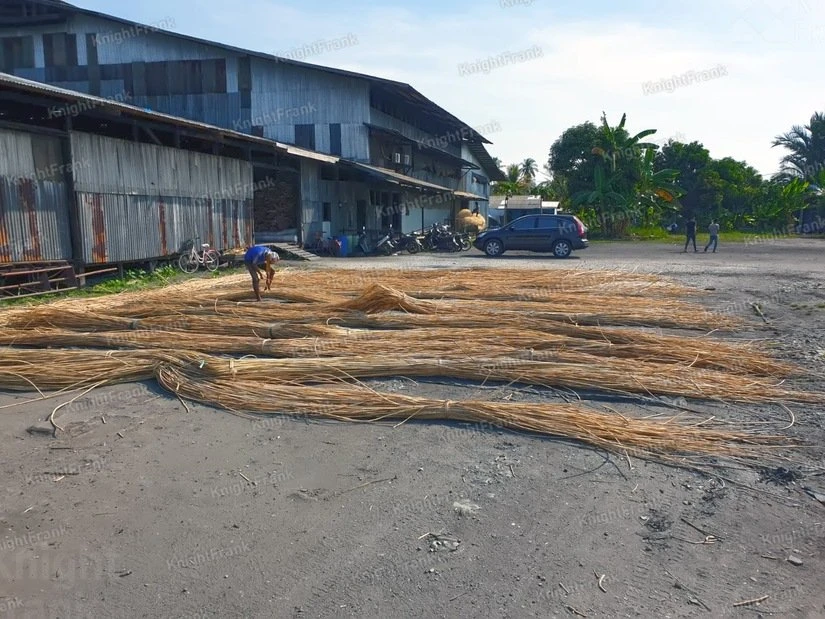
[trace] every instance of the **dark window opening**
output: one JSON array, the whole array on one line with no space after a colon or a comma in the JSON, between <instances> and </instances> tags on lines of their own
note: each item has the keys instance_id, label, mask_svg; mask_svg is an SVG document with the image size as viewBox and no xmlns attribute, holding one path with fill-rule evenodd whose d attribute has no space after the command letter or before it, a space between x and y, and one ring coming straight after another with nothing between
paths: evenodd
<instances>
[{"instance_id":1,"label":"dark window opening","mask_svg":"<svg viewBox=\"0 0 825 619\"><path fill-rule=\"evenodd\" d=\"M341 123L334 123L329 125L330 135L330 154L341 156L342 154L341 127Z\"/></svg>"},{"instance_id":2,"label":"dark window opening","mask_svg":"<svg viewBox=\"0 0 825 619\"><path fill-rule=\"evenodd\" d=\"M76 35L67 33L52 33L43 35L44 57L44 62L46 67L55 67L78 66L78 61Z\"/></svg>"},{"instance_id":3,"label":"dark window opening","mask_svg":"<svg viewBox=\"0 0 825 619\"><path fill-rule=\"evenodd\" d=\"M295 127L295 145L313 150L315 149L315 124L297 124Z\"/></svg>"},{"instance_id":4,"label":"dark window opening","mask_svg":"<svg viewBox=\"0 0 825 619\"><path fill-rule=\"evenodd\" d=\"M24 37L7 37L0 39L0 68L3 72L14 73L15 69L35 68L34 57L34 45L32 36Z\"/></svg>"},{"instance_id":5,"label":"dark window opening","mask_svg":"<svg viewBox=\"0 0 825 619\"><path fill-rule=\"evenodd\" d=\"M331 222L331 203L325 201L322 205L322 221L327 222Z\"/></svg>"},{"instance_id":6,"label":"dark window opening","mask_svg":"<svg viewBox=\"0 0 825 619\"><path fill-rule=\"evenodd\" d=\"M356 226L359 231L366 226L367 212L367 204L365 200L358 200L356 203Z\"/></svg>"}]
</instances>

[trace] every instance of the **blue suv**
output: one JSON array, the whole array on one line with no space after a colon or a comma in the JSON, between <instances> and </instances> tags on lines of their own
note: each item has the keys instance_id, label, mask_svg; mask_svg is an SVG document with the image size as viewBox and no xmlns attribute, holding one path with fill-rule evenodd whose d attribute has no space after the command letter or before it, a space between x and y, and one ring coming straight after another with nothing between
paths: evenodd
<instances>
[{"instance_id":1,"label":"blue suv","mask_svg":"<svg viewBox=\"0 0 825 619\"><path fill-rule=\"evenodd\" d=\"M500 256L506 251L515 251L552 252L555 257L566 258L575 250L588 248L589 243L586 237L587 229L583 222L573 215L565 214L548 215L540 214L523 216L502 227L486 230L478 235L474 243L475 247L483 251L490 257Z\"/></svg>"}]
</instances>

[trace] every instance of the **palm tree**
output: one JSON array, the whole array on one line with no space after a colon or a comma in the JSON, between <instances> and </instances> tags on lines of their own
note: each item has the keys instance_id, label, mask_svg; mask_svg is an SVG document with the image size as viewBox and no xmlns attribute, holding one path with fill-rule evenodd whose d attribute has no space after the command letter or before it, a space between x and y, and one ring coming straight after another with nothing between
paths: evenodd
<instances>
[{"instance_id":1,"label":"palm tree","mask_svg":"<svg viewBox=\"0 0 825 619\"><path fill-rule=\"evenodd\" d=\"M537 164L535 160L531 158L526 158L520 165L521 176L528 185L532 185L534 181L537 170Z\"/></svg>"},{"instance_id":2,"label":"palm tree","mask_svg":"<svg viewBox=\"0 0 825 619\"><path fill-rule=\"evenodd\" d=\"M812 116L807 126L793 126L791 131L776 137L771 147L782 146L790 152L782 158L780 172L774 177L781 181L788 181L793 178L799 178L804 180L813 181L819 171L825 168L825 113L816 112Z\"/></svg>"},{"instance_id":3,"label":"palm tree","mask_svg":"<svg viewBox=\"0 0 825 619\"><path fill-rule=\"evenodd\" d=\"M517 164L511 164L506 167L505 174L507 177L507 181L513 183L519 183L522 175L520 166Z\"/></svg>"}]
</instances>

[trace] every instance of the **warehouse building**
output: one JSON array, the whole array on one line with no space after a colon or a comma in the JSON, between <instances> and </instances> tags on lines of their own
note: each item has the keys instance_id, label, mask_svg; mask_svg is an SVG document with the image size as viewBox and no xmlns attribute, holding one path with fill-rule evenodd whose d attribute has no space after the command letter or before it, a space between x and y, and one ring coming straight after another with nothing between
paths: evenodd
<instances>
[{"instance_id":1,"label":"warehouse building","mask_svg":"<svg viewBox=\"0 0 825 619\"><path fill-rule=\"evenodd\" d=\"M35 272L56 263L68 263L78 271L93 266L153 261L176 253L194 237L220 250L243 247L253 242L253 199L256 186L253 176L256 168L297 173L301 157L329 160L326 156L260 138L0 73L0 265L19 264L39 265Z\"/></svg>"},{"instance_id":2,"label":"warehouse building","mask_svg":"<svg viewBox=\"0 0 825 619\"><path fill-rule=\"evenodd\" d=\"M485 214L490 182L505 179L484 146L490 143L482 134L500 130L495 121L474 129L431 101L407 84L250 51L169 31L175 24L142 25L54 0L7 0L0 16L0 70L21 77L272 140L328 155L330 160L302 158L297 171L253 169L253 181L269 180L269 187L255 191L253 215L256 236L265 241L268 235L285 234L307 241L320 233L353 235L363 227L378 230L390 225L406 231L453 219L458 209L478 206Z\"/></svg>"}]
</instances>

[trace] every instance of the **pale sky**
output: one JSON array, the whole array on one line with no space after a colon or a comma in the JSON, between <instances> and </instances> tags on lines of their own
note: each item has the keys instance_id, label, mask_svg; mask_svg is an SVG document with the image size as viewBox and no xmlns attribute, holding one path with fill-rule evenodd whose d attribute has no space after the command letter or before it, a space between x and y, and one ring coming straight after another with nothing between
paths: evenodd
<instances>
[{"instance_id":1,"label":"pale sky","mask_svg":"<svg viewBox=\"0 0 825 619\"><path fill-rule=\"evenodd\" d=\"M473 127L499 125L500 130L486 134L491 154L510 164L531 157L543 166L550 146L566 128L589 120L597 123L603 110L614 125L626 111L629 130L658 129L653 141L664 142L669 137L704 143L714 157L730 156L747 162L765 175L775 173L782 150L770 146L773 137L809 120L814 111L825 111L825 85L818 76L825 56L825 3L821 0L645 0L563 2L559 0L419 0L415 2L356 0L200 0L123 2L111 0L76 0L73 4L149 24L175 24L167 29L262 52L280 53L317 42L349 37L349 45L307 57L305 61L406 82ZM691 73L694 81L677 86L672 92L655 92L644 84ZM477 65L505 53L512 54L508 61L484 74Z\"/></svg>"}]
</instances>

